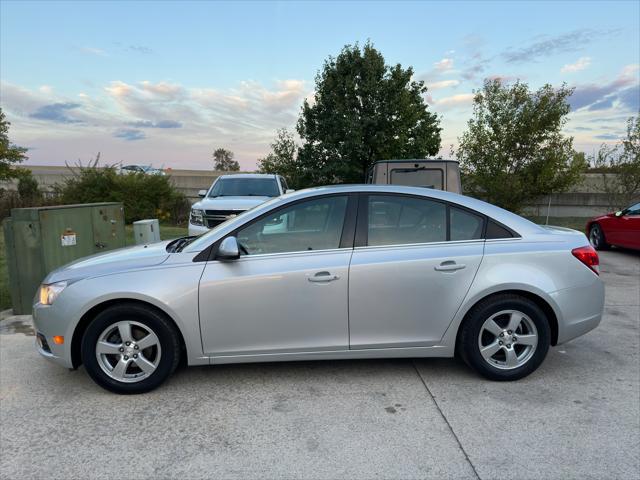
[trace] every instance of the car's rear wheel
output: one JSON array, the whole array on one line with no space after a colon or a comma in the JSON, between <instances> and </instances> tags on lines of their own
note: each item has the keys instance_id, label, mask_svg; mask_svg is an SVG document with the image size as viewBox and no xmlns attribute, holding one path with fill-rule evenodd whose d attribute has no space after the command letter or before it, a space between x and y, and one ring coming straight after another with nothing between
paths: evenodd
<instances>
[{"instance_id":1,"label":"car's rear wheel","mask_svg":"<svg viewBox=\"0 0 640 480\"><path fill-rule=\"evenodd\" d=\"M532 301L518 295L506 294L489 298L472 309L463 324L457 348L466 363L487 378L500 381L520 379L535 371L545 358L550 345L550 329L547 317L541 309Z\"/></svg>"},{"instance_id":2,"label":"car's rear wheel","mask_svg":"<svg viewBox=\"0 0 640 480\"><path fill-rule=\"evenodd\" d=\"M89 325L82 339L82 359L87 371L94 381L104 388L116 393L129 394L143 393L154 389L167 379L175 369L179 361L180 351L179 338L174 326L161 314L142 305L129 303L110 307L101 312Z\"/></svg>"},{"instance_id":3,"label":"car's rear wheel","mask_svg":"<svg viewBox=\"0 0 640 480\"><path fill-rule=\"evenodd\" d=\"M589 240L591 245L597 250L605 250L609 248L609 246L606 242L605 236L601 226L595 222L589 229Z\"/></svg>"}]
</instances>

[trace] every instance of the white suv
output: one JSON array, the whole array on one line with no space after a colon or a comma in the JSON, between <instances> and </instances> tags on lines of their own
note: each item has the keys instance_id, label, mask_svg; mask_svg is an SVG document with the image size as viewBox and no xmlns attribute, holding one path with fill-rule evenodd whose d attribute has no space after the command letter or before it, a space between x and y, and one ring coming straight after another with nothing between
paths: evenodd
<instances>
[{"instance_id":1,"label":"white suv","mask_svg":"<svg viewBox=\"0 0 640 480\"><path fill-rule=\"evenodd\" d=\"M265 174L235 174L231 175L222 175L215 180L209 190L200 190L199 195L203 198L192 206L189 222L189 235L199 235L227 220L270 199L292 191L288 189L285 179L281 175Z\"/></svg>"}]
</instances>

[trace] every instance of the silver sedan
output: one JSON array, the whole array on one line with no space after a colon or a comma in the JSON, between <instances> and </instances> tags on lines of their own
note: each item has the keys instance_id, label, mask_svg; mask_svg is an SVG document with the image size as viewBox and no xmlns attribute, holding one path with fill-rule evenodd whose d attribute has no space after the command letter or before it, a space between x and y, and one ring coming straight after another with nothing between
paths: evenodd
<instances>
[{"instance_id":1,"label":"silver sedan","mask_svg":"<svg viewBox=\"0 0 640 480\"><path fill-rule=\"evenodd\" d=\"M279 197L231 219L202 236L128 248L79 260L49 274L37 295L33 314L39 353L70 369L83 364L91 377L104 388L119 393L141 393L159 386L183 360L190 365L301 360L407 357L460 357L480 374L492 380L517 380L533 372L543 361L550 346L566 342L598 326L603 311L604 287L598 275L598 257L582 233L567 229L538 226L521 217L481 201L456 194L423 188L372 185L315 188Z\"/></svg>"}]
</instances>

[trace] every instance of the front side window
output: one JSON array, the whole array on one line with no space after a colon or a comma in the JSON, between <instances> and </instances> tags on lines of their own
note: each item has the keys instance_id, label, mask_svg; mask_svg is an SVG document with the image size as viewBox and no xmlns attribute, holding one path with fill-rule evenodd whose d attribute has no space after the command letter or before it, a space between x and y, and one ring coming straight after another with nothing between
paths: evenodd
<instances>
[{"instance_id":1,"label":"front side window","mask_svg":"<svg viewBox=\"0 0 640 480\"><path fill-rule=\"evenodd\" d=\"M368 246L376 246L410 244L447 241L447 230L446 205L440 202L412 197L387 195L369 195L368 200Z\"/></svg>"},{"instance_id":2,"label":"front side window","mask_svg":"<svg viewBox=\"0 0 640 480\"><path fill-rule=\"evenodd\" d=\"M332 196L300 202L279 210L262 218L239 230L237 236L239 242L249 255L334 249L339 248L345 218L348 196Z\"/></svg>"},{"instance_id":3,"label":"front side window","mask_svg":"<svg viewBox=\"0 0 640 480\"><path fill-rule=\"evenodd\" d=\"M221 178L215 184L209 193L209 197L242 196L252 196L275 197L280 195L280 193L275 178Z\"/></svg>"}]
</instances>

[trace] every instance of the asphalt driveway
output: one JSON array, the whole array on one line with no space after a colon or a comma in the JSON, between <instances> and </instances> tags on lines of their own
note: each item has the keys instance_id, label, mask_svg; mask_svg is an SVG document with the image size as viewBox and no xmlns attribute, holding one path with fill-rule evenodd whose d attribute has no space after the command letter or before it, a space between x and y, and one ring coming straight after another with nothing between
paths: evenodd
<instances>
[{"instance_id":1,"label":"asphalt driveway","mask_svg":"<svg viewBox=\"0 0 640 480\"><path fill-rule=\"evenodd\" d=\"M146 395L127 397L110 394L96 386L82 369L71 373L38 357L29 328L15 318L0 323L0 478L411 478L637 478L640 474L640 254L615 251L601 254L602 276L607 285L605 318L598 329L570 343L552 349L542 367L530 377L512 384L485 381L454 360L337 361L235 365L181 369L161 388Z\"/></svg>"}]
</instances>

